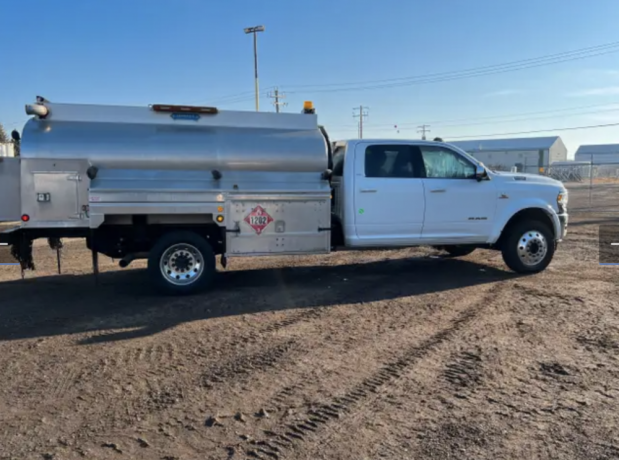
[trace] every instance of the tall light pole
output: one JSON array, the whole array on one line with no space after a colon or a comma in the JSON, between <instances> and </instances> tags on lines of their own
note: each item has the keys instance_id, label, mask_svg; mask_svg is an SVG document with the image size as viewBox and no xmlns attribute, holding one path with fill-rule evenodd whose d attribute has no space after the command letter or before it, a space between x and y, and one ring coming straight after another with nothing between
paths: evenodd
<instances>
[{"instance_id":1,"label":"tall light pole","mask_svg":"<svg viewBox=\"0 0 619 460\"><path fill-rule=\"evenodd\" d=\"M247 34L253 34L254 50L254 59L255 81L255 97L256 111L259 111L259 95L258 72L257 49L257 32L264 32L265 27L261 25L253 27L245 28L244 31Z\"/></svg>"}]
</instances>

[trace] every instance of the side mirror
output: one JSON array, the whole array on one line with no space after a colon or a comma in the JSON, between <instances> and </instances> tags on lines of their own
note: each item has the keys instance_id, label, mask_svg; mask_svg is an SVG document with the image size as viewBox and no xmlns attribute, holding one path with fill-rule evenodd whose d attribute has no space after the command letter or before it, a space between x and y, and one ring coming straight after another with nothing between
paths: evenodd
<instances>
[{"instance_id":1,"label":"side mirror","mask_svg":"<svg viewBox=\"0 0 619 460\"><path fill-rule=\"evenodd\" d=\"M477 165L476 169L475 178L478 182L479 181L486 179L488 176L486 169L482 166L481 165Z\"/></svg>"}]
</instances>

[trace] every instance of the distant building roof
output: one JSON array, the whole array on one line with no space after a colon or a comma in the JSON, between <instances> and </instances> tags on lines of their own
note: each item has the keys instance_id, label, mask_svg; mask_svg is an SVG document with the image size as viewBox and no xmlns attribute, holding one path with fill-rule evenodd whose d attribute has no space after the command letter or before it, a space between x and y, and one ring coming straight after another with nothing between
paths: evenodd
<instances>
[{"instance_id":1,"label":"distant building roof","mask_svg":"<svg viewBox=\"0 0 619 460\"><path fill-rule=\"evenodd\" d=\"M606 154L615 154L619 153L619 144L598 144L594 145L581 145L577 150L575 155Z\"/></svg>"},{"instance_id":2,"label":"distant building roof","mask_svg":"<svg viewBox=\"0 0 619 460\"><path fill-rule=\"evenodd\" d=\"M477 140L455 141L450 142L447 138L446 142L454 145L468 152L493 151L528 150L549 149L561 137L557 136L551 137L518 138L510 139L485 139Z\"/></svg>"}]
</instances>

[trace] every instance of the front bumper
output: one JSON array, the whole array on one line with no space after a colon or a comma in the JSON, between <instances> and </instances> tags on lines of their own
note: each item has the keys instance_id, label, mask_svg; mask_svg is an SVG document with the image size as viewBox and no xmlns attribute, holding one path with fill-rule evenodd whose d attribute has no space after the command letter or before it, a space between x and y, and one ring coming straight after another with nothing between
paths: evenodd
<instances>
[{"instance_id":1,"label":"front bumper","mask_svg":"<svg viewBox=\"0 0 619 460\"><path fill-rule=\"evenodd\" d=\"M560 234L559 234L557 239L558 241L562 241L565 237L567 233L568 221L568 215L569 214L565 213L563 214L559 214L558 216L560 223Z\"/></svg>"}]
</instances>

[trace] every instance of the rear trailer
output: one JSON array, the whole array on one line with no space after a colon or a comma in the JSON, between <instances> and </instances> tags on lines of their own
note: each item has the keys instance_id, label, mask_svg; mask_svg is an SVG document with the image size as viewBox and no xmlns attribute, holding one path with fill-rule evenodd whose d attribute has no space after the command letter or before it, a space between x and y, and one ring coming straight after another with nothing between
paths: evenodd
<instances>
[{"instance_id":1,"label":"rear trailer","mask_svg":"<svg viewBox=\"0 0 619 460\"><path fill-rule=\"evenodd\" d=\"M216 255L225 267L228 257L295 254L324 254L330 251L331 206L330 189L331 144L310 103L299 114L221 111L216 108L157 104L147 107L59 104L37 97L36 103L25 107L30 116L21 134L19 158L5 158L0 163L0 193L7 198L0 201L0 221L18 221L20 226L0 232L0 243L8 245L23 270L36 268L32 258L32 240L47 238L50 246L60 254L61 238L85 238L93 259L93 271L97 273L98 253L119 260L122 268L136 259L148 259L148 270L155 283L165 292L188 293L206 287L214 276Z\"/></svg>"}]
</instances>

